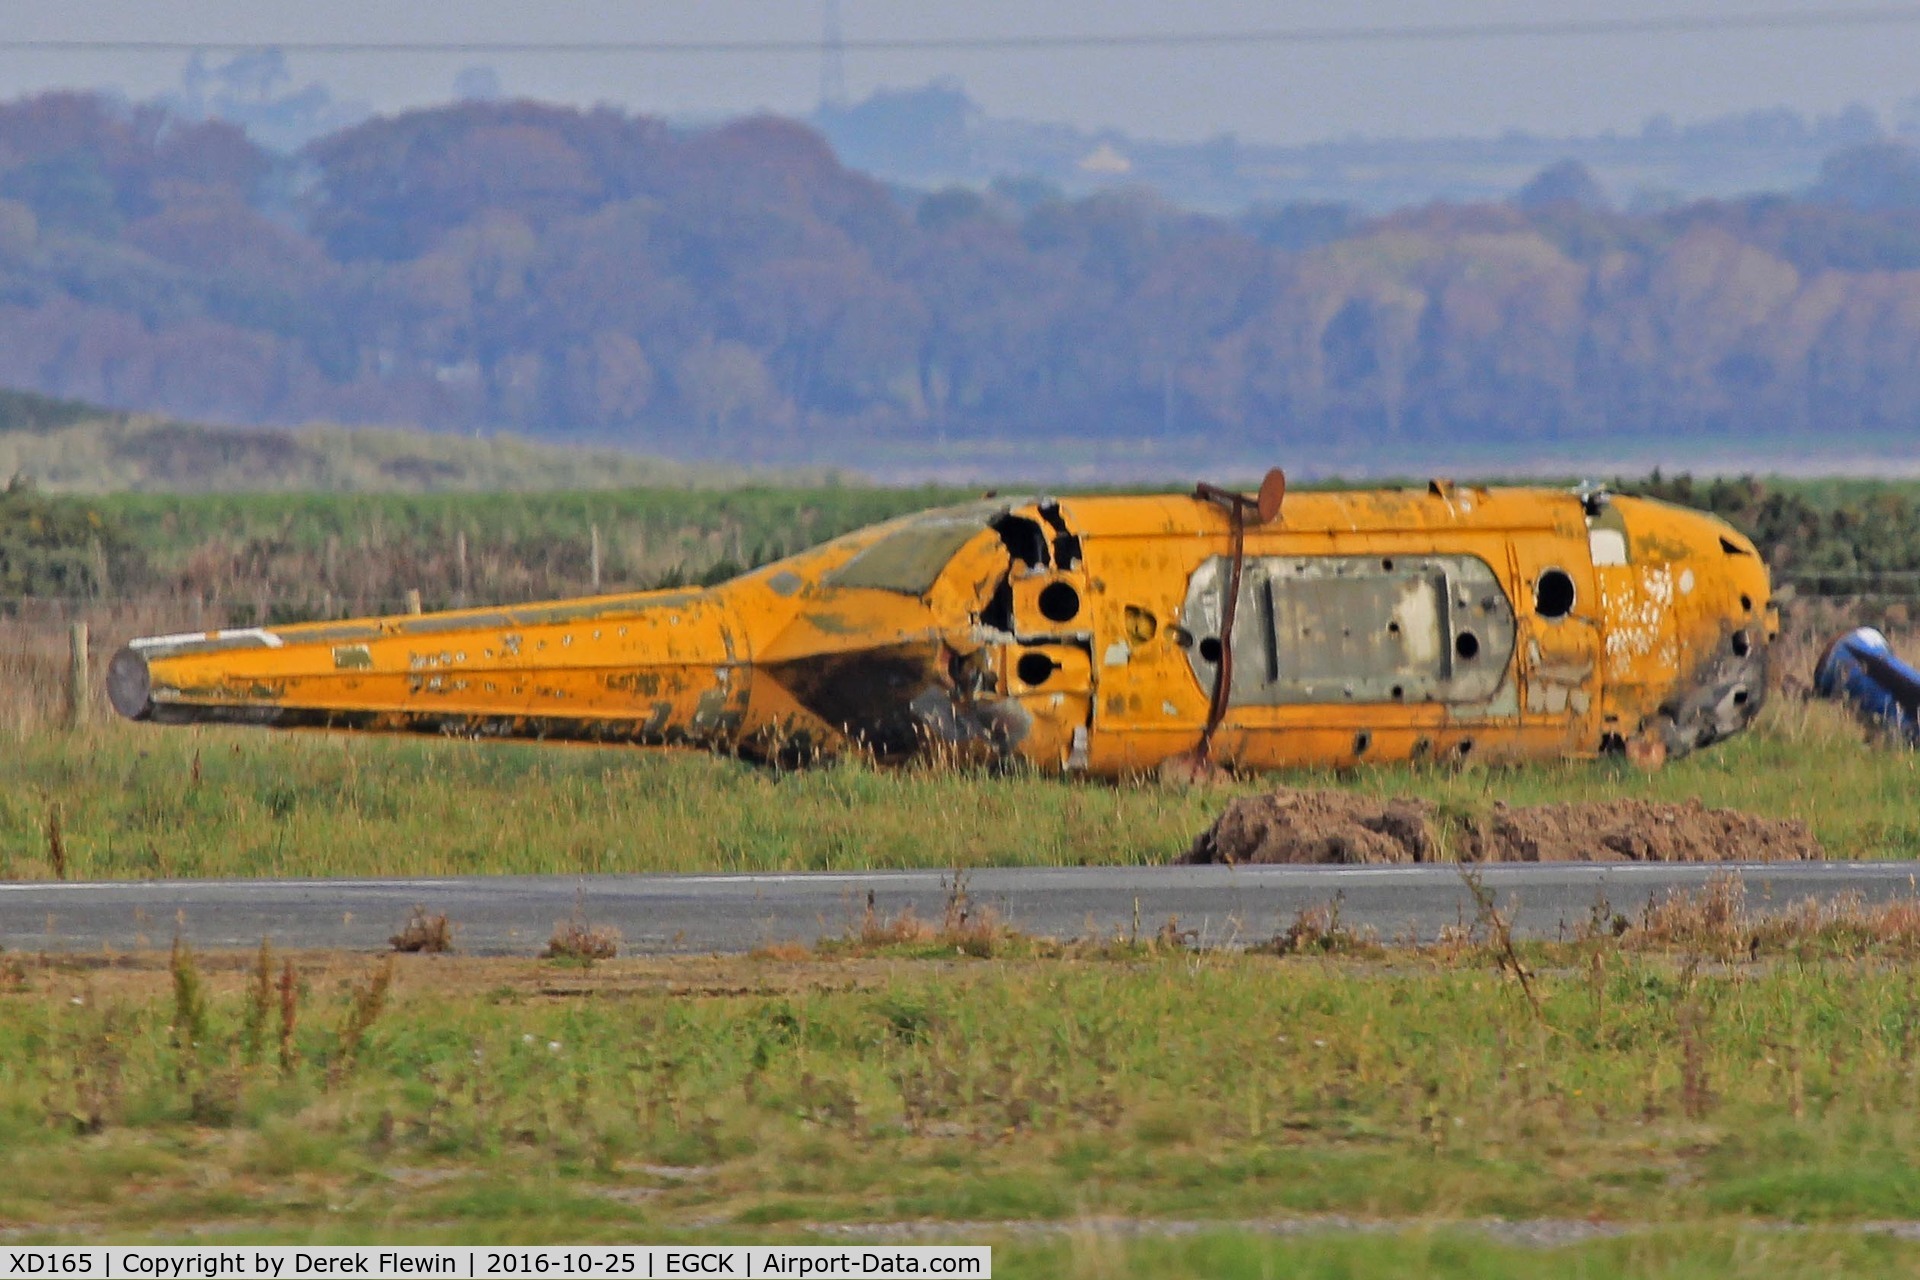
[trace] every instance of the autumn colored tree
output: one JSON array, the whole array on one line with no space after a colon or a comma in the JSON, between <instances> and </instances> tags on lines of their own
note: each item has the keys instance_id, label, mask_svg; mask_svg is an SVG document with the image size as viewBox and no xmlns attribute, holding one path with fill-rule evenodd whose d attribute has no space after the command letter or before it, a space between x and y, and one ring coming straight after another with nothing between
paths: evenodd
<instances>
[{"instance_id":1,"label":"autumn colored tree","mask_svg":"<svg viewBox=\"0 0 1920 1280\"><path fill-rule=\"evenodd\" d=\"M1550 453L1566 440L1824 440L1855 431L1898 440L1920 428L1920 211L1911 152L1895 144L1846 145L1809 192L1695 203L1640 215L1614 209L1577 165L1547 169L1511 204L1427 207L1369 219L1342 205L1287 204L1228 219L1196 215L1139 190L1072 200L1038 182L904 193L848 169L808 126L768 116L691 130L613 110L483 100L375 119L320 139L296 157L265 152L235 128L81 94L55 92L0 105L0 383L128 407L257 424L319 419L590 437L657 451L866 462L880 451L995 441L1039 451L1070 440L1083 456L1108 441L1361 466L1470 443Z\"/></svg>"}]
</instances>

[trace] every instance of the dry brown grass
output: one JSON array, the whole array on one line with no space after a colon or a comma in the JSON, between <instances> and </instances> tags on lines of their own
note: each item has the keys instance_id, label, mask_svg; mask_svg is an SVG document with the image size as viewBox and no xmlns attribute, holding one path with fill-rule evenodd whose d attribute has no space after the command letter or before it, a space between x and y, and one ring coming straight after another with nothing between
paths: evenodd
<instances>
[{"instance_id":1,"label":"dry brown grass","mask_svg":"<svg viewBox=\"0 0 1920 1280\"><path fill-rule=\"evenodd\" d=\"M860 922L845 942L861 950L907 948L947 950L979 958L988 958L1004 950L1014 940L1029 944L1034 941L1013 931L991 907L973 903L968 892L965 871L953 873L940 922L921 919L911 904L891 916L879 911L874 893L869 890Z\"/></svg>"},{"instance_id":2,"label":"dry brown grass","mask_svg":"<svg viewBox=\"0 0 1920 1280\"><path fill-rule=\"evenodd\" d=\"M24 741L41 735L68 731L67 680L71 623L87 622L90 632L90 722L99 723L113 716L105 696L104 674L114 652L133 637L182 630L193 611L184 599L166 593L133 600L81 605L39 601L0 602L0 740ZM228 625L232 618L224 608L201 608L201 625L211 629Z\"/></svg>"},{"instance_id":3,"label":"dry brown grass","mask_svg":"<svg viewBox=\"0 0 1920 1280\"><path fill-rule=\"evenodd\" d=\"M542 953L542 958L589 965L597 961L612 959L618 954L621 939L617 930L607 926L594 926L578 913L557 923Z\"/></svg>"},{"instance_id":4,"label":"dry brown grass","mask_svg":"<svg viewBox=\"0 0 1920 1280\"><path fill-rule=\"evenodd\" d=\"M780 964L795 964L813 957L816 949L803 943L790 940L763 944L754 948L748 953L750 959L763 963Z\"/></svg>"},{"instance_id":5,"label":"dry brown grass","mask_svg":"<svg viewBox=\"0 0 1920 1280\"><path fill-rule=\"evenodd\" d=\"M1920 898L1903 898L1871 904L1855 893L1823 900L1802 899L1777 910L1751 911L1745 883L1736 874L1722 873L1695 892L1676 892L1648 904L1637 919L1618 932L1619 942L1628 949L1685 952L1717 960L1756 959L1768 952L1789 953L1815 948L1824 953L1847 955L1882 954L1906 958L1920 956Z\"/></svg>"},{"instance_id":6,"label":"dry brown grass","mask_svg":"<svg viewBox=\"0 0 1920 1280\"><path fill-rule=\"evenodd\" d=\"M1701 890L1676 892L1646 905L1637 923L1620 936L1630 947L1692 950L1732 958L1740 951L1750 952L1755 934L1745 909L1746 890L1742 879L1730 873L1715 875Z\"/></svg>"},{"instance_id":7,"label":"dry brown grass","mask_svg":"<svg viewBox=\"0 0 1920 1280\"><path fill-rule=\"evenodd\" d=\"M416 905L405 924L388 940L393 949L397 952L443 954L453 949L454 927L445 914L429 914L423 906Z\"/></svg>"},{"instance_id":8,"label":"dry brown grass","mask_svg":"<svg viewBox=\"0 0 1920 1280\"><path fill-rule=\"evenodd\" d=\"M1319 954L1357 956L1377 956L1383 953L1377 931L1369 927L1356 928L1341 918L1342 899L1337 895L1327 903L1302 908L1289 925L1264 946L1255 949L1279 955Z\"/></svg>"}]
</instances>

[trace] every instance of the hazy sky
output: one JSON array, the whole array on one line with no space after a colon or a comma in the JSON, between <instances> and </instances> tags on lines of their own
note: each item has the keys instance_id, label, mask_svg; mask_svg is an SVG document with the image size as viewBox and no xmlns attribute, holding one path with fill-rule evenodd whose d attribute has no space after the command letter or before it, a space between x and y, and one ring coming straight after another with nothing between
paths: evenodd
<instances>
[{"instance_id":1,"label":"hazy sky","mask_svg":"<svg viewBox=\"0 0 1920 1280\"><path fill-rule=\"evenodd\" d=\"M1348 135L1634 130L1655 111L1688 120L1783 103L1817 115L1859 100L1890 119L1920 91L1920 23L1902 27L1566 38L1491 38L1460 42L1034 53L848 53L845 72L850 96L952 76L994 115L1116 126L1141 136L1193 139L1230 131L1252 141L1298 141ZM7 38L299 40L532 40L818 38L822 4L716 0L669 4L635 0L467 0L437 7L366 0L8 0ZM848 38L1223 30L1369 24L1425 24L1822 10L1860 0L1347 0L1340 5L1274 1L971 0L964 6L841 0L842 27ZM323 81L340 94L386 108L445 100L457 72L480 61L495 67L507 93L685 116L726 115L756 108L802 113L819 97L820 59L810 55L420 56L306 54L291 58L297 82ZM143 98L176 85L184 59L178 54L0 52L0 96L57 86L111 86Z\"/></svg>"}]
</instances>

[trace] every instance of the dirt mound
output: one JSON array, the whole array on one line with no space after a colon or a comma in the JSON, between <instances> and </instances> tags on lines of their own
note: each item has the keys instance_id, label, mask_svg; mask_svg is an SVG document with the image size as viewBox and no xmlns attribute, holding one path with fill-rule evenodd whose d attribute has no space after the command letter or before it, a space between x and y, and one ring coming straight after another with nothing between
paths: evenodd
<instances>
[{"instance_id":1,"label":"dirt mound","mask_svg":"<svg viewBox=\"0 0 1920 1280\"><path fill-rule=\"evenodd\" d=\"M1349 864L1423 862L1439 857L1431 832L1432 807L1423 801L1408 799L1383 801L1342 792L1285 789L1233 801L1211 828L1199 837L1182 861L1189 863Z\"/></svg>"},{"instance_id":2,"label":"dirt mound","mask_svg":"<svg viewBox=\"0 0 1920 1280\"><path fill-rule=\"evenodd\" d=\"M1804 822L1763 818L1736 810L1706 808L1697 800L1677 805L1635 800L1555 804L1508 809L1501 806L1467 833L1478 840L1462 853L1486 861L1774 862L1824 858L1824 850Z\"/></svg>"},{"instance_id":3,"label":"dirt mound","mask_svg":"<svg viewBox=\"0 0 1920 1280\"><path fill-rule=\"evenodd\" d=\"M1484 815L1441 814L1430 802L1408 798L1382 800L1343 792L1285 789L1235 800L1207 832L1202 833L1181 861L1188 863L1317 864L1415 863L1445 859L1497 862L1626 861L1654 862L1787 861L1824 858L1824 850L1803 822L1763 818L1733 810L1705 808L1697 801L1676 805L1629 799L1513 808L1497 803Z\"/></svg>"}]
</instances>

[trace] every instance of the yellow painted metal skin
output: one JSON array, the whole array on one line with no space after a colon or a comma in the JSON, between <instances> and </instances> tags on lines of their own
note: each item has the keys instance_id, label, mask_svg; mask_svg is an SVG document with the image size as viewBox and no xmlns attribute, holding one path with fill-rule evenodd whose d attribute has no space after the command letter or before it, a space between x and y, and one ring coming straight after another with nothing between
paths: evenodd
<instances>
[{"instance_id":1,"label":"yellow painted metal skin","mask_svg":"<svg viewBox=\"0 0 1920 1280\"><path fill-rule=\"evenodd\" d=\"M1233 524L1224 507L1186 496L1103 496L990 503L915 516L861 531L709 589L606 596L560 603L142 639L114 658L108 690L122 714L163 723L222 721L265 725L686 746L797 765L858 748L883 759L1021 760L1045 770L1118 777L1150 771L1197 748L1218 670L1198 655L1211 639L1192 599L1218 600L1195 575L1231 556ZM1213 760L1244 769L1433 758L1508 759L1585 756L1642 743L1675 754L1738 732L1759 708L1773 630L1767 569L1748 540L1715 518L1652 501L1536 489L1477 489L1437 483L1426 489L1291 494L1274 521L1244 528L1244 563L1265 573L1393 573L1396 562L1443 565L1414 585L1451 610L1444 565L1483 562L1507 598L1456 602L1514 629L1494 695L1466 702L1381 694L1364 680L1291 702L1228 701L1210 746ZM1294 614L1299 632L1271 639L1265 659L1235 650L1234 692L1259 660L1280 671L1329 630L1371 629L1381 619L1350 612L1324 618ZM1538 596L1544 575L1564 574L1572 592L1543 617ZM1491 656L1453 654L1433 661L1456 676ZM1324 643L1369 646L1384 637L1346 635Z\"/></svg>"}]
</instances>

